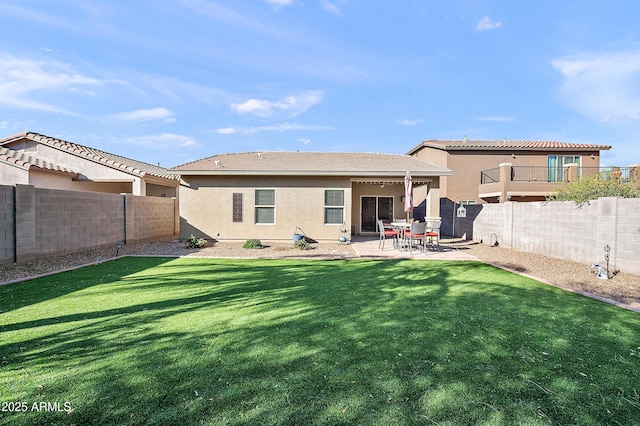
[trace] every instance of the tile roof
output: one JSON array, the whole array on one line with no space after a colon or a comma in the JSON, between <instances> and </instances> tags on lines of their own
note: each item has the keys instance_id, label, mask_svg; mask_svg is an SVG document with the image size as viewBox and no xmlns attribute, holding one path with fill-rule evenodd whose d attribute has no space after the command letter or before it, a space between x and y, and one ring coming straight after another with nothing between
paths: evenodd
<instances>
[{"instance_id":1,"label":"tile roof","mask_svg":"<svg viewBox=\"0 0 640 426\"><path fill-rule=\"evenodd\" d=\"M424 147L429 147L448 151L457 150L502 150L547 151L574 151L597 150L608 150L612 147L608 145L587 144L546 141L513 140L465 140L428 140L422 142L408 152L409 156Z\"/></svg>"},{"instance_id":2,"label":"tile roof","mask_svg":"<svg viewBox=\"0 0 640 426\"><path fill-rule=\"evenodd\" d=\"M0 146L7 145L13 142L24 139L28 139L66 152L70 154L90 160L108 167L141 177L148 175L174 180L180 177L170 172L164 168L135 160L89 147L40 134L32 132L24 132L0 140Z\"/></svg>"},{"instance_id":3,"label":"tile roof","mask_svg":"<svg viewBox=\"0 0 640 426\"><path fill-rule=\"evenodd\" d=\"M15 166L24 170L28 170L32 168L36 168L47 171L68 174L78 177L79 173L66 168L55 165L49 162L38 159L21 152L2 147L0 147L0 162L2 162Z\"/></svg>"},{"instance_id":4,"label":"tile roof","mask_svg":"<svg viewBox=\"0 0 640 426\"><path fill-rule=\"evenodd\" d=\"M375 153L311 152L249 152L216 155L172 168L171 171L185 175L238 175L245 174L315 176L404 176L407 170L417 176L435 176L452 175L453 171L406 155Z\"/></svg>"}]
</instances>

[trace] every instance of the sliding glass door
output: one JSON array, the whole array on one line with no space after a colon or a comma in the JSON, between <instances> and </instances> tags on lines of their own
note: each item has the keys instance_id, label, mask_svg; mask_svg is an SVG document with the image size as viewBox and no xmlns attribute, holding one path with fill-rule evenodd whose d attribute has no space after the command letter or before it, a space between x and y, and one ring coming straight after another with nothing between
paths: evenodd
<instances>
[{"instance_id":1,"label":"sliding glass door","mask_svg":"<svg viewBox=\"0 0 640 426\"><path fill-rule=\"evenodd\" d=\"M374 233L378 231L377 226L377 220L380 219L384 221L393 221L393 197L383 196L363 196L361 206L361 232L366 233Z\"/></svg>"}]
</instances>

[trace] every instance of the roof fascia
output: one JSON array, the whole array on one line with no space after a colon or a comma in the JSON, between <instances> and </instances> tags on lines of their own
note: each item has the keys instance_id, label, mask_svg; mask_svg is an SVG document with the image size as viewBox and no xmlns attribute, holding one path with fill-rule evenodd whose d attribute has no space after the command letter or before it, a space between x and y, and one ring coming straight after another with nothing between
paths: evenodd
<instances>
[{"instance_id":1,"label":"roof fascia","mask_svg":"<svg viewBox=\"0 0 640 426\"><path fill-rule=\"evenodd\" d=\"M172 172L178 173L183 176L195 176L199 175L210 176L294 176L335 177L400 177L404 178L406 171L365 171L361 172L345 171L297 171L275 170L254 171L242 170L185 170L175 171L169 170ZM446 169L435 171L417 171L411 170L412 176L432 177L439 176L453 176L453 171Z\"/></svg>"}]
</instances>

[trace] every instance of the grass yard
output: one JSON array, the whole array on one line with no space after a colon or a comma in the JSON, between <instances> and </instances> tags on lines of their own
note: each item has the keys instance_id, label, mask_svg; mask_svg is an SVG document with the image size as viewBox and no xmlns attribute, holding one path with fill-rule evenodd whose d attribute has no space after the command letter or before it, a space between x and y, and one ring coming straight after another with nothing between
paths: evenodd
<instances>
[{"instance_id":1,"label":"grass yard","mask_svg":"<svg viewBox=\"0 0 640 426\"><path fill-rule=\"evenodd\" d=\"M125 258L107 263L0 288L0 424L21 425L60 424L230 424L395 424L399 425L518 424L618 424L640 424L640 315L545 285L478 262L378 261L213 260L209 259Z\"/></svg>"}]
</instances>

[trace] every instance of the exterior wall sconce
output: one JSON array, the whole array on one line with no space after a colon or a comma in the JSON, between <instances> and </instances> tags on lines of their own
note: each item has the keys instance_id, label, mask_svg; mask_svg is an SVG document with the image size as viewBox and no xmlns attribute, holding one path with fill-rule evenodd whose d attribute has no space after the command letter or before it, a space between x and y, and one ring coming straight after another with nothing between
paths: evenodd
<instances>
[{"instance_id":1,"label":"exterior wall sconce","mask_svg":"<svg viewBox=\"0 0 640 426\"><path fill-rule=\"evenodd\" d=\"M512 152L511 157L515 159L516 157L515 153L513 153Z\"/></svg>"},{"instance_id":2,"label":"exterior wall sconce","mask_svg":"<svg viewBox=\"0 0 640 426\"><path fill-rule=\"evenodd\" d=\"M595 159L595 155L593 154L590 155L590 156L592 160Z\"/></svg>"}]
</instances>

